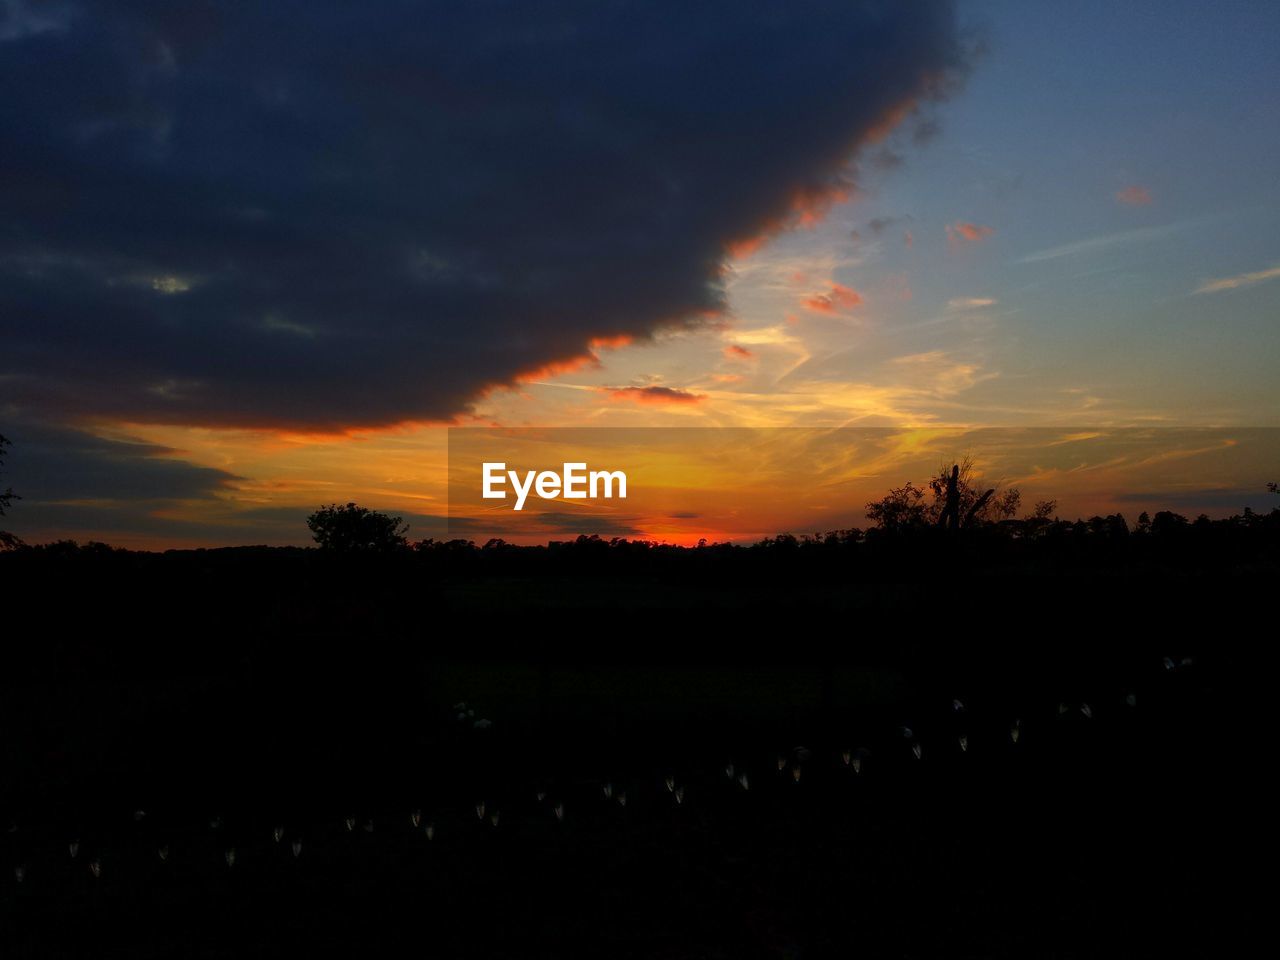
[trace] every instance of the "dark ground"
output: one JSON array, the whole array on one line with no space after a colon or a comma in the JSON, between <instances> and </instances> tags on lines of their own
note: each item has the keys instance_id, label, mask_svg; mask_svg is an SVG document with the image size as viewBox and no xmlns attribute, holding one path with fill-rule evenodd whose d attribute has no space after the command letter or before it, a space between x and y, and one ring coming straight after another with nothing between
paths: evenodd
<instances>
[{"instance_id":1,"label":"dark ground","mask_svg":"<svg viewBox=\"0 0 1280 960\"><path fill-rule=\"evenodd\" d=\"M7 957L457 956L462 957L1061 957L1227 956L1250 932L1270 854L1270 826L1251 770L1267 764L1272 736L1260 695L1273 662L1272 571L970 571L961 577L695 579L574 572L521 577L427 575L405 563L328 564L307 553L3 560L5 667L0 708L0 955ZM868 748L858 774L841 753Z\"/></svg>"}]
</instances>

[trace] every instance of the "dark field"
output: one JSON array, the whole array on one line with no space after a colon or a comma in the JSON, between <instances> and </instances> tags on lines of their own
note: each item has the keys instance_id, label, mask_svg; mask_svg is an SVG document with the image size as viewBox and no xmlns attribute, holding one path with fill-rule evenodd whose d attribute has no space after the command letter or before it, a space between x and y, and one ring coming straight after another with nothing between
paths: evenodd
<instances>
[{"instance_id":1,"label":"dark field","mask_svg":"<svg viewBox=\"0 0 1280 960\"><path fill-rule=\"evenodd\" d=\"M255 556L68 557L9 564L1 738L0 931L6 957L110 956L807 957L972 957L1221 956L1248 933L1269 844L1249 771L1265 757L1270 734L1255 692L1271 668L1268 570L1028 573L978 567L954 578L802 579L761 575L734 581L562 571L549 576L441 576L401 563L328 564L296 551Z\"/></svg>"}]
</instances>

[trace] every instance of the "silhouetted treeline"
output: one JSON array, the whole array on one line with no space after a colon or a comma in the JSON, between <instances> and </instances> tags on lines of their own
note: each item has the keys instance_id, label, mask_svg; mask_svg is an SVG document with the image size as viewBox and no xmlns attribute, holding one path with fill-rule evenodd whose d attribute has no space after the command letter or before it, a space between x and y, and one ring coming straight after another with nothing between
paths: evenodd
<instances>
[{"instance_id":1,"label":"silhouetted treeline","mask_svg":"<svg viewBox=\"0 0 1280 960\"><path fill-rule=\"evenodd\" d=\"M104 569L136 569L141 576L162 569L198 576L213 569L260 566L410 572L431 578L561 575L586 576L640 575L721 578L756 573L821 579L914 580L940 569L958 577L992 570L1154 572L1169 570L1255 571L1280 567L1280 510L1262 514L1251 511L1216 521L1202 515L1194 521L1170 511L1141 515L1133 526L1120 514L1070 521L1041 518L1011 519L959 531L932 526L838 530L810 535L781 534L749 545L704 542L693 548L651 541L587 536L530 547L493 539L483 544L461 539L419 541L401 550L347 554L326 549L264 546L143 552L112 548L104 543L64 541L28 546L0 555L2 569L36 568L50 571L76 564Z\"/></svg>"},{"instance_id":2,"label":"silhouetted treeline","mask_svg":"<svg viewBox=\"0 0 1280 960\"><path fill-rule=\"evenodd\" d=\"M809 618L833 613L846 625L858 656L900 655L904 644L925 636L924 617L945 635L959 618L1014 638L1013 624L1038 620L1051 611L1068 647L1088 637L1097 618L1144 630L1185 625L1191 613L1212 624L1228 598L1266 589L1280 573L1280 510L1225 519L1188 521L1166 512L1132 528L1117 515L1073 523L1012 521L959 530L929 527L773 537L749 546L715 544L687 547L588 536L541 546L428 540L396 552L347 554L316 548L258 546L149 553L62 542L0 553L7 632L39 641L8 646L17 659L104 664L114 671L155 654L199 660L201 670L217 671L240 657L287 659L313 644L365 644L413 637L442 656L519 648L533 628L563 631L544 651L597 655L639 650L682 656L719 656L753 647L793 651L830 644L831 628L805 630ZM138 642L125 646L102 643L103 635L123 632ZM745 641L722 630L730 620L740 625Z\"/></svg>"}]
</instances>

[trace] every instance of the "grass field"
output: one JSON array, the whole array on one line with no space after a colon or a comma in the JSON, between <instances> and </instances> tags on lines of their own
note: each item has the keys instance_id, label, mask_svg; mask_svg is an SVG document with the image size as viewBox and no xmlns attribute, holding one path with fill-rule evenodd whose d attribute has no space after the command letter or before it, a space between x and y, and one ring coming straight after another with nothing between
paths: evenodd
<instances>
[{"instance_id":1,"label":"grass field","mask_svg":"<svg viewBox=\"0 0 1280 960\"><path fill-rule=\"evenodd\" d=\"M0 934L8 957L370 955L533 957L1114 956L1219 955L1250 906L1250 885L1231 865L1262 840L1258 802L1249 790L1261 702L1246 693L1270 660L1249 638L1245 579L975 579L953 594L909 583L717 587L703 608L686 608L687 585L562 578L406 584L376 577L345 593L319 577L235 586L225 573L179 581L178 588L102 574L58 586L85 600L26 630L4 681Z\"/></svg>"}]
</instances>

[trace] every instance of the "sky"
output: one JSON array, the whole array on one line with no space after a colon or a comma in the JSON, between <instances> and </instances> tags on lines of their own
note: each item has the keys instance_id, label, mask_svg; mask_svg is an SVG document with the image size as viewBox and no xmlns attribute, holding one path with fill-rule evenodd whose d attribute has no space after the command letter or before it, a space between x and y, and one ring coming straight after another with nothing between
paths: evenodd
<instances>
[{"instance_id":1,"label":"sky","mask_svg":"<svg viewBox=\"0 0 1280 960\"><path fill-rule=\"evenodd\" d=\"M439 535L449 511L448 428L724 428L882 431L865 457L845 457L838 502L782 507L767 483L715 488L738 518L669 520L680 504L625 518L628 535L687 540L857 524L867 498L968 453L991 480L1057 498L1065 512L1173 506L1189 514L1267 507L1264 485L1276 472L1280 412L1274 374L1280 352L1280 57L1280 9L1271 3L911 2L744 4L475 3L448 10L407 3L186 4L3 0L0 16L0 108L0 432L10 439L3 482L22 496L2 522L29 542L68 537L145 547L306 542L305 515L321 503L353 501L405 515L417 536Z\"/></svg>"}]
</instances>

